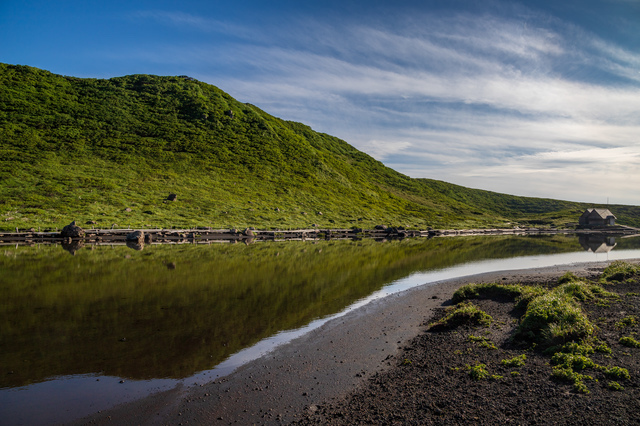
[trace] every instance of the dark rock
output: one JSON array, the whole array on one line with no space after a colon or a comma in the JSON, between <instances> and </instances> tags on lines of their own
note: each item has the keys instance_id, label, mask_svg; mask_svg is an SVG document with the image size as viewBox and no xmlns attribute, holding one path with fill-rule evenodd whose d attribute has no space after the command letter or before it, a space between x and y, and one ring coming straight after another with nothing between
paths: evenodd
<instances>
[{"instance_id":1,"label":"dark rock","mask_svg":"<svg viewBox=\"0 0 640 426\"><path fill-rule=\"evenodd\" d=\"M383 225L376 225L374 228L374 229L379 230L386 230L387 228L387 226ZM360 218L359 220L361 220Z\"/></svg>"},{"instance_id":2,"label":"dark rock","mask_svg":"<svg viewBox=\"0 0 640 426\"><path fill-rule=\"evenodd\" d=\"M227 110L226 112L225 110L225 115L226 115L233 119L234 118L234 114L232 110Z\"/></svg>"},{"instance_id":3,"label":"dark rock","mask_svg":"<svg viewBox=\"0 0 640 426\"><path fill-rule=\"evenodd\" d=\"M85 223L88 225L93 225L97 224L97 222L93 220L90 220Z\"/></svg>"},{"instance_id":4,"label":"dark rock","mask_svg":"<svg viewBox=\"0 0 640 426\"><path fill-rule=\"evenodd\" d=\"M172 270L176 269L176 263L174 262L170 262L167 264L167 268L170 270Z\"/></svg>"},{"instance_id":5,"label":"dark rock","mask_svg":"<svg viewBox=\"0 0 640 426\"><path fill-rule=\"evenodd\" d=\"M75 241L70 238L62 242L62 248L70 253L71 255L75 256L75 253L80 249L85 246L84 242L80 240L75 240Z\"/></svg>"},{"instance_id":6,"label":"dark rock","mask_svg":"<svg viewBox=\"0 0 640 426\"><path fill-rule=\"evenodd\" d=\"M64 227L61 232L61 237L66 238L80 238L84 237L85 233L83 229L78 226L77 226L75 221L72 222L72 223Z\"/></svg>"},{"instance_id":7,"label":"dark rock","mask_svg":"<svg viewBox=\"0 0 640 426\"><path fill-rule=\"evenodd\" d=\"M138 244L143 244L145 239L144 231L138 230L131 233L126 236L126 241L129 242L134 242Z\"/></svg>"},{"instance_id":8,"label":"dark rock","mask_svg":"<svg viewBox=\"0 0 640 426\"><path fill-rule=\"evenodd\" d=\"M145 234L144 237L144 243L149 244L152 242L152 238L153 239L151 234Z\"/></svg>"},{"instance_id":9,"label":"dark rock","mask_svg":"<svg viewBox=\"0 0 640 426\"><path fill-rule=\"evenodd\" d=\"M168 201L177 201L177 194L171 193L170 193L167 198Z\"/></svg>"},{"instance_id":10,"label":"dark rock","mask_svg":"<svg viewBox=\"0 0 640 426\"><path fill-rule=\"evenodd\" d=\"M127 241L126 243L127 247L137 251L142 251L144 248L144 243L139 243L135 241Z\"/></svg>"}]
</instances>

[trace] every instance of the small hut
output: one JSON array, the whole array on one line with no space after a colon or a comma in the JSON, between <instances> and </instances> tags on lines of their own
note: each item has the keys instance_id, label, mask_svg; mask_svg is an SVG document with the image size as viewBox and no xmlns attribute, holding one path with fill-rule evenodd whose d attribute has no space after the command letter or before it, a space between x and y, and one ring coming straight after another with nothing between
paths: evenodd
<instances>
[{"instance_id":1,"label":"small hut","mask_svg":"<svg viewBox=\"0 0 640 426\"><path fill-rule=\"evenodd\" d=\"M587 227L600 226L615 226L615 221L616 217L607 209L590 208L585 211L579 218L579 225Z\"/></svg>"}]
</instances>

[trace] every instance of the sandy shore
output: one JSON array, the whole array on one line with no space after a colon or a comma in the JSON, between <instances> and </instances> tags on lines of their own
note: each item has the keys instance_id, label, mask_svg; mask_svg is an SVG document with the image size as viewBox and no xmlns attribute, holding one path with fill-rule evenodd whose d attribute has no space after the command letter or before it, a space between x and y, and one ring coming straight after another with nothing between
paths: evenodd
<instances>
[{"instance_id":1,"label":"sandy shore","mask_svg":"<svg viewBox=\"0 0 640 426\"><path fill-rule=\"evenodd\" d=\"M425 321L432 316L435 309L443 306L458 287L471 282L513 282L556 279L569 270L580 276L588 276L605 267L609 262L585 263L516 271L499 271L428 284L377 300L329 322L305 335L277 348L269 354L243 366L230 375L207 384L195 387L180 387L98 413L73 424L141 424L145 425L168 424L285 424L296 420L301 414L315 409L316 405L338 398L361 385L374 373L388 368L403 346L423 331Z\"/></svg>"}]
</instances>

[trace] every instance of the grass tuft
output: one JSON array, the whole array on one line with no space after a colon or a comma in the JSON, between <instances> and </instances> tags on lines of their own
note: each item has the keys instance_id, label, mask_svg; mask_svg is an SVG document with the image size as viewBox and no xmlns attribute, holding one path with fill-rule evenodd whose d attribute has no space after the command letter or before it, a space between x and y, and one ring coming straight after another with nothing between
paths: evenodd
<instances>
[{"instance_id":1,"label":"grass tuft","mask_svg":"<svg viewBox=\"0 0 640 426\"><path fill-rule=\"evenodd\" d=\"M469 371L469 374L473 380L482 380L487 379L490 375L487 369L485 364L478 364L474 366L473 367L468 365L466 366Z\"/></svg>"},{"instance_id":2,"label":"grass tuft","mask_svg":"<svg viewBox=\"0 0 640 426\"><path fill-rule=\"evenodd\" d=\"M501 361L501 365L508 367L521 367L525 365L526 361L526 356L527 355L523 354L509 359L504 359Z\"/></svg>"},{"instance_id":3,"label":"grass tuft","mask_svg":"<svg viewBox=\"0 0 640 426\"><path fill-rule=\"evenodd\" d=\"M455 328L462 325L488 326L493 321L492 317L470 302L469 301L460 303L454 307L448 308L448 314L444 317L430 326L430 330L435 331L447 330Z\"/></svg>"},{"instance_id":4,"label":"grass tuft","mask_svg":"<svg viewBox=\"0 0 640 426\"><path fill-rule=\"evenodd\" d=\"M636 317L632 315L623 318L614 325L619 328L624 328L631 327L637 325L638 322Z\"/></svg>"},{"instance_id":5,"label":"grass tuft","mask_svg":"<svg viewBox=\"0 0 640 426\"><path fill-rule=\"evenodd\" d=\"M640 266L631 264L623 261L614 261L604 270L600 278L600 282L604 284L614 284L618 282L621 282L635 275L640 274Z\"/></svg>"},{"instance_id":6,"label":"grass tuft","mask_svg":"<svg viewBox=\"0 0 640 426\"><path fill-rule=\"evenodd\" d=\"M623 337L619 339L619 343L624 346L634 348L640 348L640 342L639 342L633 338L626 336L628 337Z\"/></svg>"}]
</instances>

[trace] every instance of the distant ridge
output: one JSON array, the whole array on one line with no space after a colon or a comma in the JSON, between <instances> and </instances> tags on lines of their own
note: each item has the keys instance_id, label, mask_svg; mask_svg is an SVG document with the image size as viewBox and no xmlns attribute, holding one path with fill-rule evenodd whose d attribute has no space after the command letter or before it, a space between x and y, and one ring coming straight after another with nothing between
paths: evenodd
<instances>
[{"instance_id":1,"label":"distant ridge","mask_svg":"<svg viewBox=\"0 0 640 426\"><path fill-rule=\"evenodd\" d=\"M573 226L585 208L603 206L548 199L521 197L471 189L435 180L410 178L389 168L340 139L317 132L305 125L276 118L252 105L239 102L218 88L187 76L169 77L135 75L106 79L85 79L62 76L27 66L0 64L0 229L39 227L60 228L75 219L81 225L91 221L94 227L184 227L207 226L226 228L253 226L261 229L323 227L372 227L379 223L420 229L471 228L526 226ZM621 224L640 227L640 207L609 205ZM168 199L169 194L176 194L175 202Z\"/></svg>"}]
</instances>

